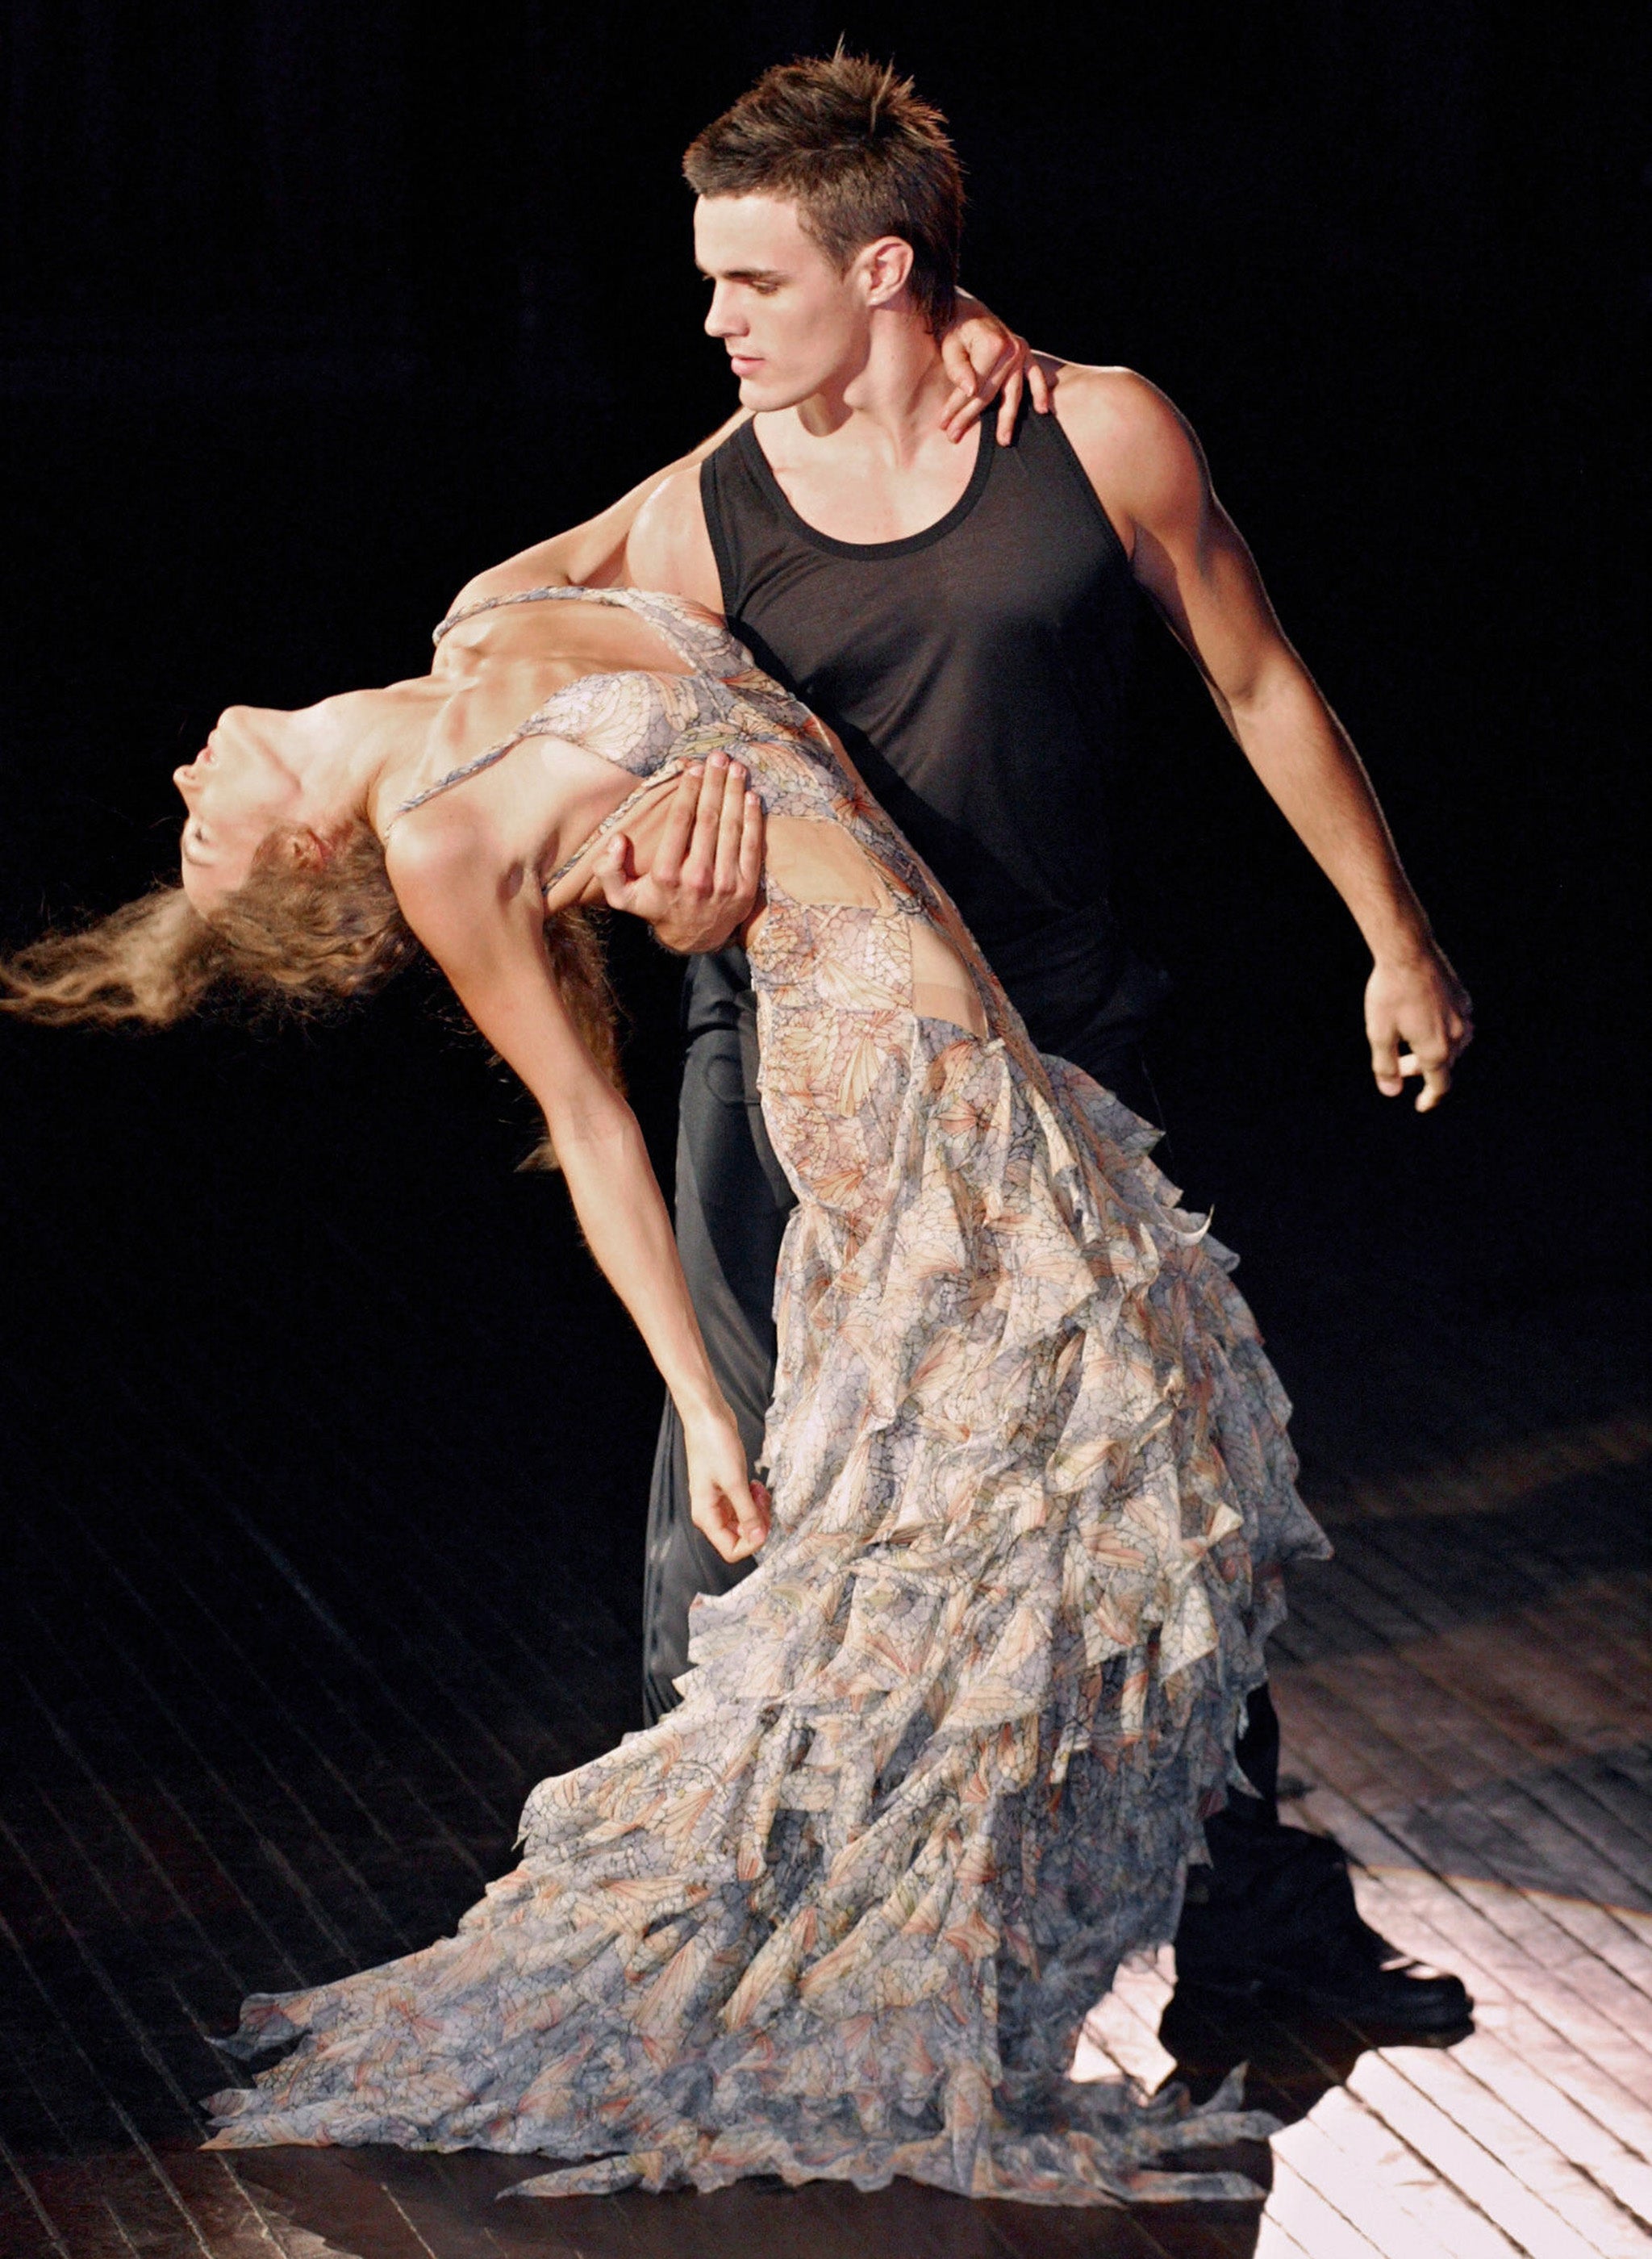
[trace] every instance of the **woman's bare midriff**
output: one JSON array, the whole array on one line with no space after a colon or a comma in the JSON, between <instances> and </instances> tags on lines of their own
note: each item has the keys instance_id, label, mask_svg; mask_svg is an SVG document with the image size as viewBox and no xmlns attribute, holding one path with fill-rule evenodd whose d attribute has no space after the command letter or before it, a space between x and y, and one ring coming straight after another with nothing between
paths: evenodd
<instances>
[{"instance_id":1,"label":"woman's bare midriff","mask_svg":"<svg viewBox=\"0 0 1652 2259\"><path fill-rule=\"evenodd\" d=\"M851 834L834 824L816 818L771 817L766 831L765 871L773 889L794 901L822 905L842 904L888 913L894 899L874 864ZM904 921L910 953L910 1007L916 1015L941 1020L979 1038L988 1032L985 1009L970 973L946 939L923 919ZM761 905L744 929L749 943L759 928L766 909Z\"/></svg>"}]
</instances>

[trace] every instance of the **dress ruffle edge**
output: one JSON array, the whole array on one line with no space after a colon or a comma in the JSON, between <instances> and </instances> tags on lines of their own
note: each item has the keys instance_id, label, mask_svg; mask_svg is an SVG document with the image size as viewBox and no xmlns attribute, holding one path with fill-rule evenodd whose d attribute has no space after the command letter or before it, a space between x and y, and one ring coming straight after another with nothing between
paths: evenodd
<instances>
[{"instance_id":1,"label":"dress ruffle edge","mask_svg":"<svg viewBox=\"0 0 1652 2259\"><path fill-rule=\"evenodd\" d=\"M777 1524L758 1572L723 1600L700 1602L682 1707L593 1764L536 1788L523 1813L524 1859L438 1945L331 1986L248 2001L232 2052L294 2047L253 2085L213 2097L219 2146L324 2141L491 2149L584 2160L521 2185L530 2194L718 2186L751 2172L881 2185L897 2172L965 2194L1066 2203L1252 2193L1240 2176L1162 2173L1157 2159L1271 2128L1228 2092L1199 2112L1181 2098L1064 2078L1079 2023L1129 1952L1171 1935L1202 1815L1221 1801L1241 1704L1261 1679L1285 1560L1328 1550L1295 1493L1285 1400L1219 1250L1148 1158L1153 1133L1074 1067L1047 1058L1029 1078L996 1043L920 1022L925 1059L890 1081L894 1186L865 1209L800 1208L780 1271L780 1382L767 1439Z\"/></svg>"}]
</instances>

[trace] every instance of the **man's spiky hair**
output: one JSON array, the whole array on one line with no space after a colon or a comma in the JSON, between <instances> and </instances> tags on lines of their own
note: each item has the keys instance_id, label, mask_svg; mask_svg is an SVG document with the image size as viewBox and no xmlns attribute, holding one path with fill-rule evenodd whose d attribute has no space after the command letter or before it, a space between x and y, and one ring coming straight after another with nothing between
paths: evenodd
<instances>
[{"instance_id":1,"label":"man's spiky hair","mask_svg":"<svg viewBox=\"0 0 1652 2259\"><path fill-rule=\"evenodd\" d=\"M932 331L939 335L952 321L965 198L962 170L939 110L922 101L893 66L847 53L841 43L830 58L806 58L773 68L691 144L683 160L684 175L698 195L709 197L760 195L796 203L803 228L842 272L862 246L886 235L901 237L914 249L909 295Z\"/></svg>"}]
</instances>

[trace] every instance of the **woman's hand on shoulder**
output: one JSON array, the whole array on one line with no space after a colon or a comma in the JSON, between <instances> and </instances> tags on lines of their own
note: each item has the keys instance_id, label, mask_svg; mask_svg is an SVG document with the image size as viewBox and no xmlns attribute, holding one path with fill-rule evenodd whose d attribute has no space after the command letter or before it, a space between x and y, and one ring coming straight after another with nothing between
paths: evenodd
<instances>
[{"instance_id":1,"label":"woman's hand on shoulder","mask_svg":"<svg viewBox=\"0 0 1652 2259\"><path fill-rule=\"evenodd\" d=\"M1000 446L1011 443L1024 388L1030 390L1035 410L1042 415L1050 412L1050 393L1044 366L1028 344L980 302L960 290L952 325L940 340L941 360L954 388L943 413L943 429L954 444L963 439L995 396L1000 396L995 437Z\"/></svg>"}]
</instances>

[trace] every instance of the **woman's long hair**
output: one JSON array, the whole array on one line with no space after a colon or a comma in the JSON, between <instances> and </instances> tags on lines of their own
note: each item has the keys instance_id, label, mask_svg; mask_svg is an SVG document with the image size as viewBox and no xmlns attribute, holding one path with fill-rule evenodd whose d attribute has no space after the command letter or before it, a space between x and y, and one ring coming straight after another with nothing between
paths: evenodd
<instances>
[{"instance_id":1,"label":"woman's long hair","mask_svg":"<svg viewBox=\"0 0 1652 2259\"><path fill-rule=\"evenodd\" d=\"M319 1015L375 990L421 953L390 885L381 844L367 826L358 823L315 866L294 860L284 833L266 841L247 879L205 917L195 909L179 885L165 885L80 930L46 935L0 965L0 1010L49 1024L168 1026L211 1001L234 1000L289 1015ZM619 1086L615 1006L598 935L588 916L576 908L546 921L545 939L553 974L586 1042L605 1074ZM555 1166L548 1140L523 1165Z\"/></svg>"}]
</instances>

